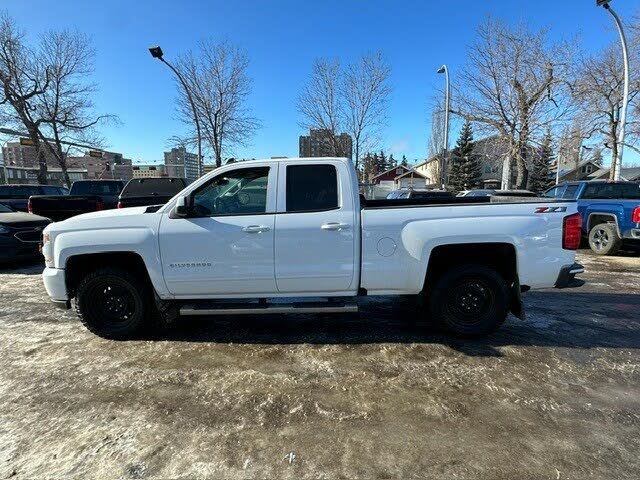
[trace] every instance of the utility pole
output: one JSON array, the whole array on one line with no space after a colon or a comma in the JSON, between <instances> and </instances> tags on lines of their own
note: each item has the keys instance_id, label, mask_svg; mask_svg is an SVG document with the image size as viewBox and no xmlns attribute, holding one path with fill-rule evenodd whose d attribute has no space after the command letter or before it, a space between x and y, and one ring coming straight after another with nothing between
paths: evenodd
<instances>
[{"instance_id":1,"label":"utility pole","mask_svg":"<svg viewBox=\"0 0 640 480\"><path fill-rule=\"evenodd\" d=\"M621 20L609 4L611 0L596 0L596 4L605 8L613 17L619 33L623 57L624 75L623 98L620 115L620 125L617 143L618 145L617 158L612 159L611 169L613 170L613 181L620 181L624 146L626 121L628 105L629 89L629 60L627 43Z\"/></svg>"},{"instance_id":2,"label":"utility pole","mask_svg":"<svg viewBox=\"0 0 640 480\"><path fill-rule=\"evenodd\" d=\"M148 48L153 58L157 58L171 69L180 81L186 93L192 109L197 132L198 154L198 177L202 176L203 170L201 140L201 133L198 113L189 88L186 82L178 70L163 58L163 51L159 46Z\"/></svg>"},{"instance_id":3,"label":"utility pole","mask_svg":"<svg viewBox=\"0 0 640 480\"><path fill-rule=\"evenodd\" d=\"M445 190L446 186L446 172L447 166L446 159L448 151L449 116L450 104L450 79L447 65L445 64L436 72L439 74L445 73L445 115L444 124L445 122L443 145L443 150L441 162L441 178L442 190Z\"/></svg>"}]
</instances>

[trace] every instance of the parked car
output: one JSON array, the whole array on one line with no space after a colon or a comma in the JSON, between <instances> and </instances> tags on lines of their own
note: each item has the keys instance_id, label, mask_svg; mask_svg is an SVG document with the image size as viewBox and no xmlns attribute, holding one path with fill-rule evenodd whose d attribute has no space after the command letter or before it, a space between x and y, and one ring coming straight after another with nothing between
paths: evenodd
<instances>
[{"instance_id":1,"label":"parked car","mask_svg":"<svg viewBox=\"0 0 640 480\"><path fill-rule=\"evenodd\" d=\"M458 193L457 197L521 197L530 198L539 196L535 193L527 190L505 190L483 189L478 189L476 190L469 190Z\"/></svg>"},{"instance_id":2,"label":"parked car","mask_svg":"<svg viewBox=\"0 0 640 480\"><path fill-rule=\"evenodd\" d=\"M29 214L24 212L19 212L6 204L0 203L0 263L5 263L11 261L27 258L33 258L39 256L39 244L43 230L51 221L47 218Z\"/></svg>"},{"instance_id":3,"label":"parked car","mask_svg":"<svg viewBox=\"0 0 640 480\"><path fill-rule=\"evenodd\" d=\"M125 183L120 180L80 180L73 183L69 195L34 195L29 198L28 207L29 212L47 217L55 221L61 221L79 214L108 209L116 208L119 196Z\"/></svg>"},{"instance_id":4,"label":"parked car","mask_svg":"<svg viewBox=\"0 0 640 480\"><path fill-rule=\"evenodd\" d=\"M479 336L494 330L504 321L509 311L523 318L521 292L533 288L580 286L575 276L584 269L575 262L575 251L580 241L580 218L574 201L535 199L528 203L492 204L483 199L471 206L466 199L448 198L445 205L418 199L398 205L399 200L377 200L360 205L356 170L350 160L342 158L306 158L240 162L220 167L192 183L161 208L139 207L93 213L52 224L45 229L43 249L46 267L42 275L47 293L56 304L68 309L72 298L83 323L93 333L108 338L129 338L138 334L150 318L171 322L181 315L219 315L276 313L357 312L356 297L367 295L411 295L424 298L425 314L450 333Z\"/></svg>"},{"instance_id":5,"label":"parked car","mask_svg":"<svg viewBox=\"0 0 640 480\"><path fill-rule=\"evenodd\" d=\"M132 179L126 184L119 197L117 207L122 208L138 206L156 205L160 205L164 204L187 186L186 180L182 178L159 177L157 178L148 178Z\"/></svg>"},{"instance_id":6,"label":"parked car","mask_svg":"<svg viewBox=\"0 0 640 480\"><path fill-rule=\"evenodd\" d=\"M607 255L614 255L626 244L640 245L640 183L630 182L587 181L563 182L547 191L542 196L550 198L577 200L578 210L582 215L582 234L587 240L590 247L596 254Z\"/></svg>"},{"instance_id":7,"label":"parked car","mask_svg":"<svg viewBox=\"0 0 640 480\"><path fill-rule=\"evenodd\" d=\"M453 193L447 191L431 190L402 189L401 189L399 190L395 190L391 192L387 195L386 199L414 199L437 198L450 198L454 197Z\"/></svg>"},{"instance_id":8,"label":"parked car","mask_svg":"<svg viewBox=\"0 0 640 480\"><path fill-rule=\"evenodd\" d=\"M10 184L6 185L0 185L0 203L10 206L14 210L28 212L28 200L31 195L65 195L69 193L68 189L64 187L58 186L31 184Z\"/></svg>"}]
</instances>

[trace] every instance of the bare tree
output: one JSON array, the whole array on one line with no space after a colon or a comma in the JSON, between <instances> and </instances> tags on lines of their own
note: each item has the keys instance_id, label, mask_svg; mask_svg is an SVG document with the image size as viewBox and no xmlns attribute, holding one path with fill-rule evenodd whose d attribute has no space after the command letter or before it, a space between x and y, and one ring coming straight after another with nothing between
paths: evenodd
<instances>
[{"instance_id":1,"label":"bare tree","mask_svg":"<svg viewBox=\"0 0 640 480\"><path fill-rule=\"evenodd\" d=\"M618 43L609 46L599 53L582 58L578 65L577 78L573 96L580 107L580 124L589 126L586 138L596 139L610 150L613 167L620 147L618 140L623 94L623 72L622 57ZM629 103L625 141L625 145L639 153L640 151L635 145L640 136L640 71L638 64L640 53L640 31L633 28L629 44L631 66L630 71ZM614 168L610 168L610 180L614 178Z\"/></svg>"},{"instance_id":2,"label":"bare tree","mask_svg":"<svg viewBox=\"0 0 640 480\"><path fill-rule=\"evenodd\" d=\"M572 44L552 44L548 41L546 30L533 31L523 25L512 28L500 21L495 21L489 18L479 27L477 40L469 47L467 65L463 68L454 84L454 113L474 122L481 131L500 135L508 146L508 159L514 159L517 169L516 188L526 188L528 172L526 162L532 138L542 138L547 127L568 116L570 112L569 91L570 83Z\"/></svg>"},{"instance_id":3,"label":"bare tree","mask_svg":"<svg viewBox=\"0 0 640 480\"><path fill-rule=\"evenodd\" d=\"M348 156L347 147L337 133L344 127L346 114L341 95L341 89L342 75L340 63L337 59L317 58L314 63L308 83L304 87L297 103L298 111L303 115L302 126L306 128L319 130L325 133L326 137L324 139L334 156Z\"/></svg>"},{"instance_id":4,"label":"bare tree","mask_svg":"<svg viewBox=\"0 0 640 480\"><path fill-rule=\"evenodd\" d=\"M434 106L431 113L431 132L428 141L427 149L429 158L436 156L440 156L442 152L444 139L444 101L438 101Z\"/></svg>"},{"instance_id":5,"label":"bare tree","mask_svg":"<svg viewBox=\"0 0 640 480\"><path fill-rule=\"evenodd\" d=\"M45 151L45 147L41 142L40 128L42 120L35 116L35 103L48 87L50 82L49 72L36 59L36 52L25 43L25 33L19 29L12 18L4 12L0 18L0 80L2 84L2 95L0 99L1 111L3 123L25 128L36 149L39 166L38 181L45 184L47 168Z\"/></svg>"},{"instance_id":6,"label":"bare tree","mask_svg":"<svg viewBox=\"0 0 640 480\"><path fill-rule=\"evenodd\" d=\"M41 60L48 70L50 79L49 86L39 98L38 109L42 122L41 135L61 169L67 186L71 183L68 175L66 158L72 147L66 142L81 142L98 147L103 145L103 140L96 131L95 127L110 120L117 120L115 116L94 114L94 105L91 98L96 90L95 84L85 81L93 72L94 51L86 35L67 31L49 32L42 37Z\"/></svg>"},{"instance_id":7,"label":"bare tree","mask_svg":"<svg viewBox=\"0 0 640 480\"><path fill-rule=\"evenodd\" d=\"M444 101L438 99L433 108L431 114L431 131L428 139L427 150L428 153L427 160L436 158L437 160L432 168L432 173L437 184L437 179L441 178L441 162L443 150L444 134Z\"/></svg>"},{"instance_id":8,"label":"bare tree","mask_svg":"<svg viewBox=\"0 0 640 480\"><path fill-rule=\"evenodd\" d=\"M353 144L356 170L358 170L361 152L373 147L379 141L382 128L386 125L388 104L391 93L390 79L391 69L383 57L380 51L364 55L355 62L348 65L344 73L341 86L341 93L345 106L345 129L353 138Z\"/></svg>"},{"instance_id":9,"label":"bare tree","mask_svg":"<svg viewBox=\"0 0 640 480\"><path fill-rule=\"evenodd\" d=\"M36 49L30 48L25 41L24 33L17 28L12 18L5 14L0 19L0 80L2 84L2 115L4 121L20 130L25 129L36 149L39 166L38 181L43 184L47 183L47 158L54 160L62 170L65 183L70 184L66 160L71 147L69 143L85 142L98 147L102 143L94 128L103 121L116 118L110 115L95 115L91 96L95 91L95 85L86 81L93 71L94 52L87 37L79 33L67 31L49 32L42 36Z\"/></svg>"},{"instance_id":10,"label":"bare tree","mask_svg":"<svg viewBox=\"0 0 640 480\"><path fill-rule=\"evenodd\" d=\"M346 137L337 134L343 131L352 137L356 170L359 166L361 153L375 147L380 138L381 132L386 123L389 98L391 93L390 79L391 69L380 52L364 54L359 59L343 68L337 59L320 58L315 60L309 79L298 100L298 109L302 116L302 127L320 130L326 134L325 141L334 156L347 156L351 154Z\"/></svg>"},{"instance_id":11,"label":"bare tree","mask_svg":"<svg viewBox=\"0 0 640 480\"><path fill-rule=\"evenodd\" d=\"M196 56L191 51L180 58L177 65L191 91L200 121L206 148L212 153L217 167L222 165L223 156L238 146L246 146L253 135L260 126L260 122L252 116L246 105L247 98L251 91L251 81L247 74L249 59L244 51L227 41L217 42L207 40L200 43ZM179 115L183 122L190 126L194 126L193 113L184 89L179 84L178 109ZM189 144L195 143L195 137L192 133L185 141Z\"/></svg>"}]
</instances>

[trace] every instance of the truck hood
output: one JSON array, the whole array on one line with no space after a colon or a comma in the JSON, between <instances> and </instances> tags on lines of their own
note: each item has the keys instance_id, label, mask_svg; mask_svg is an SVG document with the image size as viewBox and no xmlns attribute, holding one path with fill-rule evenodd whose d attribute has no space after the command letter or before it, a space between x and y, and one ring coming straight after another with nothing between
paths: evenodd
<instances>
[{"instance_id":1,"label":"truck hood","mask_svg":"<svg viewBox=\"0 0 640 480\"><path fill-rule=\"evenodd\" d=\"M21 212L7 212L5 213L0 213L0 225L9 225L17 227L22 226L27 226L33 224L41 224L51 222L48 218L32 214Z\"/></svg>"},{"instance_id":2,"label":"truck hood","mask_svg":"<svg viewBox=\"0 0 640 480\"><path fill-rule=\"evenodd\" d=\"M144 214L147 209L147 205L143 207L137 207L118 209L112 209L93 212L78 215L62 221L53 223L49 226L49 230L55 231L93 228L98 229L127 224L135 225L135 217Z\"/></svg>"}]
</instances>

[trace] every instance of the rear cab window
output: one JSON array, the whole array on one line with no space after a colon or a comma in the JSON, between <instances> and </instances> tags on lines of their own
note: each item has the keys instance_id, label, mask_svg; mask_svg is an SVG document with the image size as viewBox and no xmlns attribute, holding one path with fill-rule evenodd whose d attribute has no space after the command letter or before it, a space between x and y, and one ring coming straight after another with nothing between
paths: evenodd
<instances>
[{"instance_id":1,"label":"rear cab window","mask_svg":"<svg viewBox=\"0 0 640 480\"><path fill-rule=\"evenodd\" d=\"M185 188L186 182L180 178L148 178L144 179L134 179L128 182L121 194L122 197L151 196L158 195L168 195L173 196Z\"/></svg>"},{"instance_id":2,"label":"rear cab window","mask_svg":"<svg viewBox=\"0 0 640 480\"><path fill-rule=\"evenodd\" d=\"M123 186L121 182L99 181L83 181L81 182L77 182L72 185L71 194L76 195L112 195L116 196L120 194Z\"/></svg>"}]
</instances>

